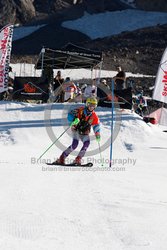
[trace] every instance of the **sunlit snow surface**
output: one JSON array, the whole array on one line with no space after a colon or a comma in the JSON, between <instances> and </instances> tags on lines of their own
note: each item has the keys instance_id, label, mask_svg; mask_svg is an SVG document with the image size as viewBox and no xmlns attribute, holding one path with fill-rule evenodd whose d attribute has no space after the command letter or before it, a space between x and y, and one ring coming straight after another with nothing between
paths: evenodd
<instances>
[{"instance_id":1,"label":"sunlit snow surface","mask_svg":"<svg viewBox=\"0 0 167 250\"><path fill-rule=\"evenodd\" d=\"M92 73L91 70L85 69L54 69L54 75L56 75L57 71L60 70L61 70L63 78L69 77L74 80L82 79L87 78L91 79L92 78L98 78L98 75L99 71L94 70ZM10 64L12 67L13 74L16 76L41 76L41 70L36 70L34 64L20 63L16 64ZM101 79L103 77L114 77L117 73L117 71L113 71L101 70L100 75ZM146 77L150 75L137 74L133 74L129 72L126 72L126 76L129 77L133 76L134 77L141 77L145 76Z\"/></svg>"},{"instance_id":2,"label":"sunlit snow surface","mask_svg":"<svg viewBox=\"0 0 167 250\"><path fill-rule=\"evenodd\" d=\"M166 166L167 158L167 135L158 126L144 123L139 116L127 110L121 112L121 123L118 134L113 145L113 164L111 169L108 163L110 152L109 147L102 151L103 166L101 166L98 146L92 131L90 148L84 158L84 162L93 161L94 167L87 169L78 168L48 167L44 162L55 160L62 152L61 147L56 143L42 158L37 164L37 159L52 143L53 136L48 134L48 128L52 129L53 134L57 137L64 132L66 121L63 113L77 104L37 104L10 102L0 102L0 147L1 151L0 172L0 250L53 250L57 249L70 250L78 249L97 250L105 250L109 249L120 250L166 250L167 237L166 233L167 225L167 196L165 190L167 190L167 170ZM101 122L101 147L110 139L111 109L98 107L97 112ZM70 134L66 133L61 137L60 141L66 148L71 142ZM96 153L91 156L87 155L90 151L96 149ZM48 121L46 114L51 108L51 114ZM73 160L75 156L71 155L68 160ZM114 114L119 117L119 112ZM81 148L81 142L78 147Z\"/></svg>"}]
</instances>

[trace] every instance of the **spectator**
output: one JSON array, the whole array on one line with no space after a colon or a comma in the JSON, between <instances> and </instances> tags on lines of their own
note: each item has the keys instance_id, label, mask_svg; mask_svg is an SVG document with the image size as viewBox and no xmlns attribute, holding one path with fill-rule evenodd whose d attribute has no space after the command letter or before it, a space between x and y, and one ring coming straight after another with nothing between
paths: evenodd
<instances>
[{"instance_id":1,"label":"spectator","mask_svg":"<svg viewBox=\"0 0 167 250\"><path fill-rule=\"evenodd\" d=\"M87 86L87 84L83 84L81 87L82 94L83 93L84 93L85 90Z\"/></svg>"},{"instance_id":2,"label":"spectator","mask_svg":"<svg viewBox=\"0 0 167 250\"><path fill-rule=\"evenodd\" d=\"M61 75L61 71L57 71L57 73L54 79L54 82L53 89L55 93L56 98L56 102L63 102L64 100L64 93L62 85L64 81L64 80Z\"/></svg>"},{"instance_id":3,"label":"spectator","mask_svg":"<svg viewBox=\"0 0 167 250\"><path fill-rule=\"evenodd\" d=\"M105 88L110 90L110 88L108 84L107 83L106 79L102 79L101 84L102 82L102 86L107 87Z\"/></svg>"},{"instance_id":4,"label":"spectator","mask_svg":"<svg viewBox=\"0 0 167 250\"><path fill-rule=\"evenodd\" d=\"M101 106L105 106L107 107L112 105L107 103L107 102L111 103L111 91L109 86L108 85L106 80L105 79L101 79L103 80L99 83L101 84L98 84L97 89L97 95L99 99L98 101L98 105Z\"/></svg>"},{"instance_id":5,"label":"spectator","mask_svg":"<svg viewBox=\"0 0 167 250\"><path fill-rule=\"evenodd\" d=\"M82 93L81 89L78 82L77 84L76 82L76 86L75 97L75 102L82 102Z\"/></svg>"},{"instance_id":6,"label":"spectator","mask_svg":"<svg viewBox=\"0 0 167 250\"><path fill-rule=\"evenodd\" d=\"M118 72L116 76L113 78L115 82L115 89L117 90L121 90L125 88L126 73L125 75L125 73L119 65L117 68L117 70Z\"/></svg>"},{"instance_id":7,"label":"spectator","mask_svg":"<svg viewBox=\"0 0 167 250\"><path fill-rule=\"evenodd\" d=\"M97 96L97 92L96 79L93 79L91 84L86 87L83 95L83 99L85 100L90 97L96 97Z\"/></svg>"},{"instance_id":8,"label":"spectator","mask_svg":"<svg viewBox=\"0 0 167 250\"><path fill-rule=\"evenodd\" d=\"M65 82L64 81L62 88L63 86L64 94L64 101L68 101L72 99L74 99L74 93L75 93L77 89L76 86L73 81L70 80L70 77L66 77Z\"/></svg>"},{"instance_id":9,"label":"spectator","mask_svg":"<svg viewBox=\"0 0 167 250\"><path fill-rule=\"evenodd\" d=\"M61 86L64 81L64 80L61 75L61 71L57 71L57 74L54 79L54 90Z\"/></svg>"}]
</instances>

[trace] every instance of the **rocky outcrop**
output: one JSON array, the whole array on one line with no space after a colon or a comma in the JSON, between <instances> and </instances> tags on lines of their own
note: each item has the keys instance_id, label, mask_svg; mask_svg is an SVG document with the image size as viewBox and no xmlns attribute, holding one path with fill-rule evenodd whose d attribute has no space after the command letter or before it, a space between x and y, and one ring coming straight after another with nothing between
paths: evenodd
<instances>
[{"instance_id":1,"label":"rocky outcrop","mask_svg":"<svg viewBox=\"0 0 167 250\"><path fill-rule=\"evenodd\" d=\"M103 69L110 70L116 70L115 65L121 65L124 69L124 70L129 72L138 73L149 75L156 75L159 64L163 53L166 47L167 35L167 25L164 25L142 29L131 32L125 32L121 34L106 38L94 40L93 41L81 33L75 31L71 31L64 29L63 30L51 25L48 26L50 27L45 30L45 26L42 31L39 30L37 34L17 41L13 44L12 54L12 58L19 55L27 55L38 54L43 46L38 43L41 35L41 39L46 46L54 49L55 47L59 48L65 45L66 43L71 42L80 46L85 47L90 49L103 51L104 57ZM49 28L51 36L47 36L48 32ZM52 30L56 30L55 34ZM31 58L35 58L33 55ZM37 61L35 59L34 63ZM62 32L64 35L62 36Z\"/></svg>"},{"instance_id":2,"label":"rocky outcrop","mask_svg":"<svg viewBox=\"0 0 167 250\"><path fill-rule=\"evenodd\" d=\"M167 34L166 29L167 31L167 25L158 26L147 28L142 29L131 32L125 32L119 35L111 37L84 42L83 46L92 49L97 50L99 47L104 53L104 68L110 70L115 70L115 65L120 65L127 71L149 75L156 75L157 71L162 55L166 47Z\"/></svg>"},{"instance_id":3,"label":"rocky outcrop","mask_svg":"<svg viewBox=\"0 0 167 250\"><path fill-rule=\"evenodd\" d=\"M36 13L35 9L33 4L34 0L4 0L6 1L1 1L0 6L0 14L1 12L0 18L0 22L1 26L3 26L10 23L12 24L21 23L26 23L33 19L35 17Z\"/></svg>"},{"instance_id":4,"label":"rocky outcrop","mask_svg":"<svg viewBox=\"0 0 167 250\"><path fill-rule=\"evenodd\" d=\"M117 0L111 0L113 1L105 0L44 0L7 0L3 1L0 1L0 26L3 26L9 23L17 24L26 24L30 22L35 20L35 21L47 18L58 13L60 13L65 10L67 10L70 16L74 18L78 14L75 12L79 12L81 16L86 11L91 14L96 13L107 11L112 11L125 9L131 7L121 1ZM140 0L135 1L137 8L145 10L162 11L167 11L167 0L154 0L150 1ZM69 12L73 12L71 16ZM77 5L77 9L75 8Z\"/></svg>"},{"instance_id":5,"label":"rocky outcrop","mask_svg":"<svg viewBox=\"0 0 167 250\"><path fill-rule=\"evenodd\" d=\"M143 0L136 0L136 4L138 8L143 10L150 11L167 11L167 1L165 0L153 0L149 1Z\"/></svg>"},{"instance_id":6,"label":"rocky outcrop","mask_svg":"<svg viewBox=\"0 0 167 250\"><path fill-rule=\"evenodd\" d=\"M75 10L76 10L82 13L82 16L85 10L90 13L95 13L107 11L121 10L122 9L127 8L127 5L117 0L107 1L109 0L44 0L6 0L0 2L0 13L2 13L0 16L0 25L3 26L9 23L17 24L26 24L31 21L45 19L64 10L72 11L73 14L76 15ZM76 6L79 8L73 10L71 9Z\"/></svg>"},{"instance_id":7,"label":"rocky outcrop","mask_svg":"<svg viewBox=\"0 0 167 250\"><path fill-rule=\"evenodd\" d=\"M166 46L167 36L167 25L158 26L139 30L132 32L124 32L120 35L94 40L92 41L89 37L82 33L74 30L67 29L61 26L61 23L66 20L71 20L81 17L85 11L93 13L130 8L118 0L47 0L7 0L3 1L0 1L0 20L1 26L11 23L27 23L35 19L34 26L37 22L35 20L47 18L49 15L51 17L43 21L46 25L30 35L14 42L12 48L12 59L17 58L20 56L31 55L31 59L36 57L33 55L38 55L43 45L53 49L62 47L69 42L92 49L99 50L104 52L104 69L115 70L115 65L120 64L127 71L152 75L155 75L163 52ZM166 0L154 0L150 1L140 0L136 0L136 4L141 8L149 10L160 10L162 5L165 11Z\"/></svg>"}]
</instances>

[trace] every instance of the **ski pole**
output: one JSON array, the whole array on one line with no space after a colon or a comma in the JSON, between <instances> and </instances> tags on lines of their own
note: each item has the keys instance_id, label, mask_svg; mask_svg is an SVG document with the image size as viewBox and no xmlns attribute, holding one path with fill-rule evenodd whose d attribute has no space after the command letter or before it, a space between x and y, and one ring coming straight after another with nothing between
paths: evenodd
<instances>
[{"instance_id":1,"label":"ski pole","mask_svg":"<svg viewBox=\"0 0 167 250\"><path fill-rule=\"evenodd\" d=\"M101 166L103 166L102 159L102 155L101 151L100 142L98 141L99 150L101 163Z\"/></svg>"},{"instance_id":2,"label":"ski pole","mask_svg":"<svg viewBox=\"0 0 167 250\"><path fill-rule=\"evenodd\" d=\"M110 153L110 160L109 167L113 166L112 165L113 151L113 138L114 124L114 97L113 99L114 95L114 80L112 80L112 99L111 114L111 120L112 118L111 123L111 138Z\"/></svg>"},{"instance_id":3,"label":"ski pole","mask_svg":"<svg viewBox=\"0 0 167 250\"><path fill-rule=\"evenodd\" d=\"M70 126L65 130L64 131L51 145L44 151L44 152L37 160L37 162L41 159L44 154L56 143L63 135L70 127Z\"/></svg>"},{"instance_id":4,"label":"ski pole","mask_svg":"<svg viewBox=\"0 0 167 250\"><path fill-rule=\"evenodd\" d=\"M50 145L44 152L37 160L37 162L41 159L44 154L57 142L63 135L71 126L76 125L78 124L80 120L78 118L74 118L76 119L70 124L70 127L69 125L65 131L64 129L64 132Z\"/></svg>"}]
</instances>

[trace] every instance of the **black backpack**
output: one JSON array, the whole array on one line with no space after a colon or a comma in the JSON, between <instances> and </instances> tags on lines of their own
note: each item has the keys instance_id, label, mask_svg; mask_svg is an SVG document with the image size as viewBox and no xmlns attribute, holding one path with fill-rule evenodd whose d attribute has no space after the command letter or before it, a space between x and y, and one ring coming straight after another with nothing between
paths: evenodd
<instances>
[{"instance_id":1,"label":"black backpack","mask_svg":"<svg viewBox=\"0 0 167 250\"><path fill-rule=\"evenodd\" d=\"M76 130L77 130L79 134L84 135L88 135L90 132L91 128L91 124L89 122L90 116L89 118L86 122L85 117L85 115L83 114L81 119L76 128Z\"/></svg>"}]
</instances>

